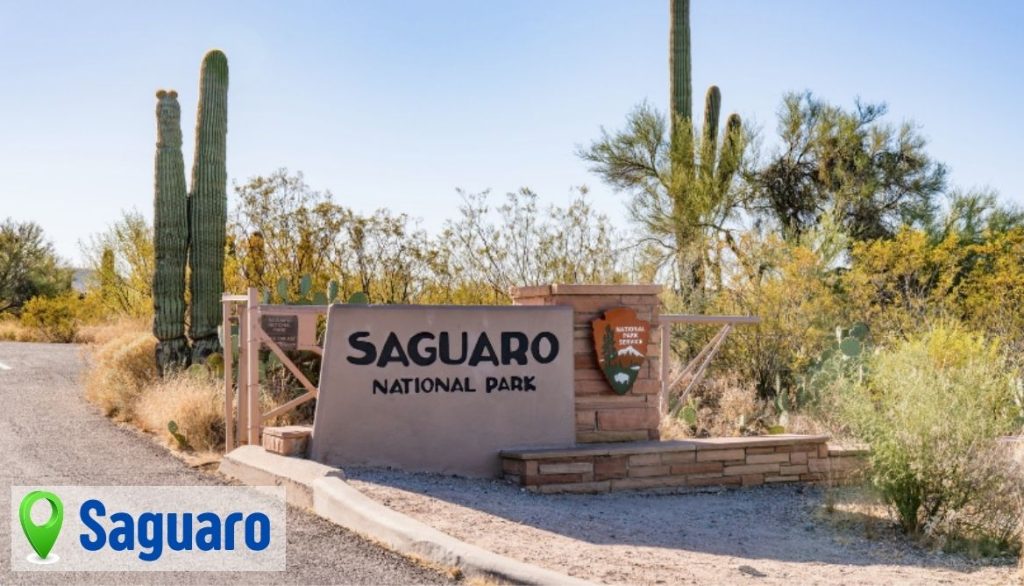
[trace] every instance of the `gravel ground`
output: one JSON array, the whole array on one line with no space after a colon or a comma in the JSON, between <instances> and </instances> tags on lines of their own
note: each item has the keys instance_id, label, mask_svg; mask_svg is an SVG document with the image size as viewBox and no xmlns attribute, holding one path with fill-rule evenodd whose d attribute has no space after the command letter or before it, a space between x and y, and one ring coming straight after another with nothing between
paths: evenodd
<instances>
[{"instance_id":1,"label":"gravel ground","mask_svg":"<svg viewBox=\"0 0 1024 586\"><path fill-rule=\"evenodd\" d=\"M78 378L82 363L78 346L0 342L0 363L10 368L0 371L0 495L11 495L10 486L27 484L124 485L205 485L225 483L220 476L192 470L146 436L130 428L114 425L83 400ZM39 573L10 571L9 506L0 506L0 584L397 584L446 582L446 577L381 548L307 512L289 507L287 523L287 570L283 572L173 572Z\"/></svg>"},{"instance_id":2,"label":"gravel ground","mask_svg":"<svg viewBox=\"0 0 1024 586\"><path fill-rule=\"evenodd\" d=\"M375 469L345 469L350 483L378 501L465 541L520 560L598 582L617 584L1012 584L1021 578L1009 561L994 565L974 564L962 558L922 550L899 536L890 526L863 520L843 525L822 520L822 490L811 487L773 487L674 494L628 493L597 495L537 495L500 481L477 480ZM875 533L870 539L864 536L868 527Z\"/></svg>"}]
</instances>

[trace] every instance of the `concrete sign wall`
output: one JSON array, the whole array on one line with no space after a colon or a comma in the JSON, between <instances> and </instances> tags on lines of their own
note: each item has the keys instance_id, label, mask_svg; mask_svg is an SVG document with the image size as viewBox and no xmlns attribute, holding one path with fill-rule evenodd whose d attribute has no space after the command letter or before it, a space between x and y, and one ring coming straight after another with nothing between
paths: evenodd
<instances>
[{"instance_id":1,"label":"concrete sign wall","mask_svg":"<svg viewBox=\"0 0 1024 586\"><path fill-rule=\"evenodd\" d=\"M573 374L573 309L563 306L529 307L385 306L332 305L329 312L319 393L310 452L313 459L336 465L388 465L404 469L492 477L500 472L499 450L517 447L570 446L575 440Z\"/></svg>"}]
</instances>

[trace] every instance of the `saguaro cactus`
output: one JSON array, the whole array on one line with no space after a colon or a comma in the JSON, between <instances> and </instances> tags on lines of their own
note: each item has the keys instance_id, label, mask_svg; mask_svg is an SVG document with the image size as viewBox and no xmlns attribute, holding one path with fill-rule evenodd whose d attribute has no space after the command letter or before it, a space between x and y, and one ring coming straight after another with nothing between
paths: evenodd
<instances>
[{"instance_id":1,"label":"saguaro cactus","mask_svg":"<svg viewBox=\"0 0 1024 586\"><path fill-rule=\"evenodd\" d=\"M719 147L719 119L721 108L721 93L717 86L712 85L706 93L703 127L698 139L692 111L691 54L689 0L670 0L670 150L671 178L669 192L672 202L672 216L675 220L674 237L679 247L677 251L677 270L689 290L688 301L699 303L704 289L705 267L703 247L702 217L715 212L717 206L726 199L730 184L739 164L743 148L741 121L737 114L730 115Z\"/></svg>"},{"instance_id":2,"label":"saguaro cactus","mask_svg":"<svg viewBox=\"0 0 1024 586\"><path fill-rule=\"evenodd\" d=\"M709 186L720 189L727 188L738 165L742 148L741 119L735 112L728 117L720 152L718 148L718 131L721 102L721 93L717 86L711 85L706 94L699 165L695 164L691 155L683 155L680 162L688 172L699 169L701 179L710 182L715 181ZM670 0L670 100L672 139L674 145L679 139L679 132L693 132L692 115L692 96L689 0Z\"/></svg>"},{"instance_id":3,"label":"saguaro cactus","mask_svg":"<svg viewBox=\"0 0 1024 586\"><path fill-rule=\"evenodd\" d=\"M221 321L221 305L220 298L223 288L226 212L227 205L226 184L227 178L226 163L228 65L226 55L218 50L212 50L205 55L202 63L196 129L196 145L193 164L189 214L191 242L190 255L191 279L190 283L191 303L190 337L192 341L192 362L201 362L211 353L219 350L217 329Z\"/></svg>"},{"instance_id":4,"label":"saguaro cactus","mask_svg":"<svg viewBox=\"0 0 1024 586\"><path fill-rule=\"evenodd\" d=\"M691 58L690 45L689 0L671 0L670 7L671 12L670 21L670 53L669 57L670 73L670 95L671 125L674 137L677 122L676 118L690 119L692 115Z\"/></svg>"},{"instance_id":5,"label":"saguaro cactus","mask_svg":"<svg viewBox=\"0 0 1024 586\"><path fill-rule=\"evenodd\" d=\"M180 123L180 108L175 91L159 90L157 94L157 140L155 162L154 223L155 270L153 280L154 317L153 332L158 341L156 352L157 365L161 373L187 366L189 359L188 341L185 336L185 271L188 247L188 207L182 151L182 135Z\"/></svg>"}]
</instances>

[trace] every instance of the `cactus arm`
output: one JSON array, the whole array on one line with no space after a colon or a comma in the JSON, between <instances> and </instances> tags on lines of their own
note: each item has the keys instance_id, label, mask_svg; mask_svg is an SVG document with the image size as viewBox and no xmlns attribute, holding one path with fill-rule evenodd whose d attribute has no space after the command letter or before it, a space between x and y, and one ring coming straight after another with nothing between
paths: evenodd
<instances>
[{"instance_id":1,"label":"cactus arm","mask_svg":"<svg viewBox=\"0 0 1024 586\"><path fill-rule=\"evenodd\" d=\"M217 328L221 321L221 295L224 284L223 272L224 266L227 195L226 149L227 117L228 66L226 55L218 50L212 50L204 56L201 70L199 102L196 127L196 146L194 156L190 201L190 221L191 243L190 255L191 277L191 310L190 333L193 343L192 362L201 362L211 353L221 351L217 336Z\"/></svg>"},{"instance_id":2,"label":"cactus arm","mask_svg":"<svg viewBox=\"0 0 1024 586\"><path fill-rule=\"evenodd\" d=\"M153 278L153 295L154 311L153 332L158 341L155 354L160 373L186 368L189 361L188 341L185 336L185 273L189 242L188 227L188 208L182 147L182 135L180 123L180 109L176 92L160 90L156 95L157 138L155 162L154 206L154 233L155 267Z\"/></svg>"},{"instance_id":3,"label":"cactus arm","mask_svg":"<svg viewBox=\"0 0 1024 586\"><path fill-rule=\"evenodd\" d=\"M709 182L713 179L715 170L715 162L717 154L718 128L721 103L721 93L717 86L713 85L708 88L705 101L704 120L702 133L700 166L703 180Z\"/></svg>"},{"instance_id":4,"label":"cactus arm","mask_svg":"<svg viewBox=\"0 0 1024 586\"><path fill-rule=\"evenodd\" d=\"M741 119L738 114L732 113L726 121L726 131L722 146L717 172L717 181L723 194L728 188L734 175L738 169L744 147L744 140Z\"/></svg>"}]
</instances>

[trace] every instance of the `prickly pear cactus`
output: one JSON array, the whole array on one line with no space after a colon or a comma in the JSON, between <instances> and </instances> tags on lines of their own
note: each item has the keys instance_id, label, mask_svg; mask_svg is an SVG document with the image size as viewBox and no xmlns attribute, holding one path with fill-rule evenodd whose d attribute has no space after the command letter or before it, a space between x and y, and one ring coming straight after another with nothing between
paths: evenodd
<instances>
[{"instance_id":1,"label":"prickly pear cactus","mask_svg":"<svg viewBox=\"0 0 1024 586\"><path fill-rule=\"evenodd\" d=\"M156 348L156 362L161 374L186 367L190 358L189 345L185 333L185 271L189 241L188 232L188 207L182 151L182 135L180 123L180 108L175 91L160 90L156 95L157 139L155 162L154 208L154 232L155 266L153 281L153 295L154 311L153 332L158 341Z\"/></svg>"},{"instance_id":2,"label":"prickly pear cactus","mask_svg":"<svg viewBox=\"0 0 1024 586\"><path fill-rule=\"evenodd\" d=\"M216 328L221 324L221 297L223 282L227 196L226 147L227 117L228 65L226 55L218 50L212 50L205 55L202 64L190 201L190 223L191 243L190 254L191 280L190 284L191 304L190 337L193 343L192 362L201 362L211 353L220 351Z\"/></svg>"}]
</instances>

